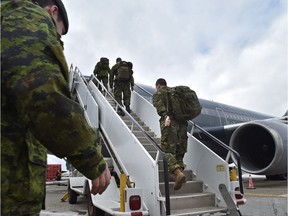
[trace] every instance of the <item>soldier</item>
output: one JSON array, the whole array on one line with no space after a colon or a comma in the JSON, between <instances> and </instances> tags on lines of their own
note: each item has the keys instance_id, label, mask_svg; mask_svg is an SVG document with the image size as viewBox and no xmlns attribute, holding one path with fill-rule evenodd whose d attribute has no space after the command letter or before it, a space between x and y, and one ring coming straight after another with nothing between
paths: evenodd
<instances>
[{"instance_id":1,"label":"soldier","mask_svg":"<svg viewBox=\"0 0 288 216\"><path fill-rule=\"evenodd\" d=\"M161 145L163 149L167 154L168 165L168 169L170 173L174 174L175 177L174 190L178 190L182 187L182 183L186 182L186 178L183 172L185 165L183 162L183 157L187 150L187 121L179 121L174 118L168 110L169 104L169 94L170 88L168 87L165 79L160 78L156 82L156 86L157 92L153 96L153 104L156 109L160 117L161 139Z\"/></svg>"},{"instance_id":2,"label":"soldier","mask_svg":"<svg viewBox=\"0 0 288 216\"><path fill-rule=\"evenodd\" d=\"M109 59L105 57L101 57L99 63L98 61L94 69L93 73L97 78L99 81L100 82L102 81L103 84L106 89L108 89L108 77L110 73L109 60ZM100 87L99 85L99 90L102 91L101 85Z\"/></svg>"},{"instance_id":3,"label":"soldier","mask_svg":"<svg viewBox=\"0 0 288 216\"><path fill-rule=\"evenodd\" d=\"M115 70L116 71L117 68L119 64L122 60L119 56L116 60L116 64L114 65L113 66L110 71L110 75L109 80L110 87L114 93L114 87L116 87L112 84L114 84L114 75L112 78L112 74Z\"/></svg>"},{"instance_id":4,"label":"soldier","mask_svg":"<svg viewBox=\"0 0 288 216\"><path fill-rule=\"evenodd\" d=\"M114 84L114 95L117 102L122 106L122 93L123 95L123 101L127 111L129 113L131 112L130 105L131 93L131 89L133 92L134 84L134 80L132 66L133 66L131 62L122 61L121 58L117 58L116 61L116 65L113 66L111 70L110 79L110 88L113 88L113 82ZM125 116L124 111L123 113L121 109L118 109L117 113L120 115Z\"/></svg>"},{"instance_id":5,"label":"soldier","mask_svg":"<svg viewBox=\"0 0 288 216\"><path fill-rule=\"evenodd\" d=\"M66 157L69 162L88 178L92 180L92 194L103 194L110 182L110 173L106 163L96 144L98 133L86 123L82 107L71 99L68 82L68 68L60 41L61 35L65 35L68 30L68 20L66 11L61 0L36 0L32 1L26 0L10 0L1 2L1 113L1 215L38 215L44 206L45 192L45 173L47 153L47 149L60 158Z\"/></svg>"}]
</instances>

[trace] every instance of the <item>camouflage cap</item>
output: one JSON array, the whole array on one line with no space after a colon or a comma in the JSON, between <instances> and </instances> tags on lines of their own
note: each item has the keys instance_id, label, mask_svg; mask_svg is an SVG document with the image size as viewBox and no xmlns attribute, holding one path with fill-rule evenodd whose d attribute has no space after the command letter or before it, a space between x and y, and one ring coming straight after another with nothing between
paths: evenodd
<instances>
[{"instance_id":1,"label":"camouflage cap","mask_svg":"<svg viewBox=\"0 0 288 216\"><path fill-rule=\"evenodd\" d=\"M57 5L60 11L61 17L63 21L65 28L65 33L64 31L63 35L67 34L69 26L68 16L64 5L62 1L60 0L54 0L56 5Z\"/></svg>"}]
</instances>

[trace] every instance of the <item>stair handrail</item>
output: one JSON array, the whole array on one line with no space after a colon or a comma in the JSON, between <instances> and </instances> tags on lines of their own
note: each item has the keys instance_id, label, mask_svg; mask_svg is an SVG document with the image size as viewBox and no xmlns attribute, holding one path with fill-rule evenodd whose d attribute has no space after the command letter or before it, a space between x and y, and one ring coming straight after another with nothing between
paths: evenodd
<instances>
[{"instance_id":1,"label":"stair handrail","mask_svg":"<svg viewBox=\"0 0 288 216\"><path fill-rule=\"evenodd\" d=\"M96 81L98 85L95 87L99 87L100 84L103 92L104 90L104 94L105 98L108 95L113 99L116 104L116 110L120 108L130 119L140 130L154 147L155 147L162 157L163 159L164 177L165 195L165 199L166 215L170 215L171 211L170 202L169 180L168 164L167 160L167 156L163 149L156 143L153 139L143 128L122 106L118 103L114 97L97 78L93 73L89 78L88 82L87 83L86 79L83 79L87 86L89 81L92 80L96 80Z\"/></svg>"},{"instance_id":2,"label":"stair handrail","mask_svg":"<svg viewBox=\"0 0 288 216\"><path fill-rule=\"evenodd\" d=\"M207 136L219 145L235 155L237 160L238 178L240 191L243 195L244 194L242 178L242 171L241 167L240 154L229 146L224 143L208 132L192 121L190 119L188 122L193 125L200 130ZM140 86L136 84L135 84L137 87L146 93L151 96L153 96L150 92Z\"/></svg>"},{"instance_id":3,"label":"stair handrail","mask_svg":"<svg viewBox=\"0 0 288 216\"><path fill-rule=\"evenodd\" d=\"M140 89L146 93L151 96L153 96L153 94L140 86L139 85L135 83L134 85L138 87Z\"/></svg>"},{"instance_id":4,"label":"stair handrail","mask_svg":"<svg viewBox=\"0 0 288 216\"><path fill-rule=\"evenodd\" d=\"M233 149L217 138L195 123L193 121L189 120L189 123L193 125L193 126L197 128L201 131L208 137L219 145L224 148L230 152L231 152L236 156L237 162L238 178L240 191L243 195L244 194L242 178L242 173L241 164L240 155L237 151Z\"/></svg>"},{"instance_id":5,"label":"stair handrail","mask_svg":"<svg viewBox=\"0 0 288 216\"><path fill-rule=\"evenodd\" d=\"M123 173L127 175L127 177L129 176L127 170L121 166L121 165L118 161L118 160L113 153L113 151L109 145L108 146L108 142L104 134L103 133L102 128L99 128L99 133L101 137L104 142L104 143L107 147L107 149L114 160L116 165L121 173ZM76 67L74 70L74 72L79 74L80 77L83 81L89 90L88 83L85 76L82 75L80 69ZM75 90L75 84L77 84L76 78L71 74L73 79L72 81L72 85L70 90L72 94ZM73 66L71 66L70 69L71 72L73 70Z\"/></svg>"}]
</instances>

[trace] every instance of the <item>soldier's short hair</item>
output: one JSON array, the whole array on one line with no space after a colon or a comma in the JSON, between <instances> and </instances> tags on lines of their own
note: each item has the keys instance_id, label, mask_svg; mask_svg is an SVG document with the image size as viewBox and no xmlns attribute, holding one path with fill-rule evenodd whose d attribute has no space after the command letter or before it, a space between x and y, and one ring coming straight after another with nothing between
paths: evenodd
<instances>
[{"instance_id":1,"label":"soldier's short hair","mask_svg":"<svg viewBox=\"0 0 288 216\"><path fill-rule=\"evenodd\" d=\"M155 83L156 87L158 85L163 86L167 86L167 83L165 79L161 78L160 78L156 81L156 85Z\"/></svg>"},{"instance_id":2,"label":"soldier's short hair","mask_svg":"<svg viewBox=\"0 0 288 216\"><path fill-rule=\"evenodd\" d=\"M122 61L122 60L119 56L116 60L117 63L121 61Z\"/></svg>"}]
</instances>

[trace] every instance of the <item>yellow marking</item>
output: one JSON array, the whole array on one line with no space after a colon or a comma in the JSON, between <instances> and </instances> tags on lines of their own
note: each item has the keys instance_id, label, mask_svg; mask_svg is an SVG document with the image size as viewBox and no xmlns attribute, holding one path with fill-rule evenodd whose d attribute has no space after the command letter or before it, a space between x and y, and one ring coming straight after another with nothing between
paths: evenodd
<instances>
[{"instance_id":1,"label":"yellow marking","mask_svg":"<svg viewBox=\"0 0 288 216\"><path fill-rule=\"evenodd\" d=\"M121 173L120 176L120 212L125 212L125 195L126 179L126 175L123 173Z\"/></svg>"},{"instance_id":2,"label":"yellow marking","mask_svg":"<svg viewBox=\"0 0 288 216\"><path fill-rule=\"evenodd\" d=\"M287 198L288 196L288 194L278 194L280 195L274 194L264 194L250 193L246 193L245 191L244 195L246 196L246 195L250 196L261 197L278 197Z\"/></svg>"},{"instance_id":3,"label":"yellow marking","mask_svg":"<svg viewBox=\"0 0 288 216\"><path fill-rule=\"evenodd\" d=\"M61 201L63 202L67 200L69 196L68 192L66 193L62 196Z\"/></svg>"},{"instance_id":4,"label":"yellow marking","mask_svg":"<svg viewBox=\"0 0 288 216\"><path fill-rule=\"evenodd\" d=\"M230 175L230 181L236 181L237 179L237 175L236 170L234 167L232 170L231 168Z\"/></svg>"},{"instance_id":5,"label":"yellow marking","mask_svg":"<svg viewBox=\"0 0 288 216\"><path fill-rule=\"evenodd\" d=\"M216 170L217 172L221 172L225 171L225 166L220 164L221 165L216 165Z\"/></svg>"}]
</instances>

